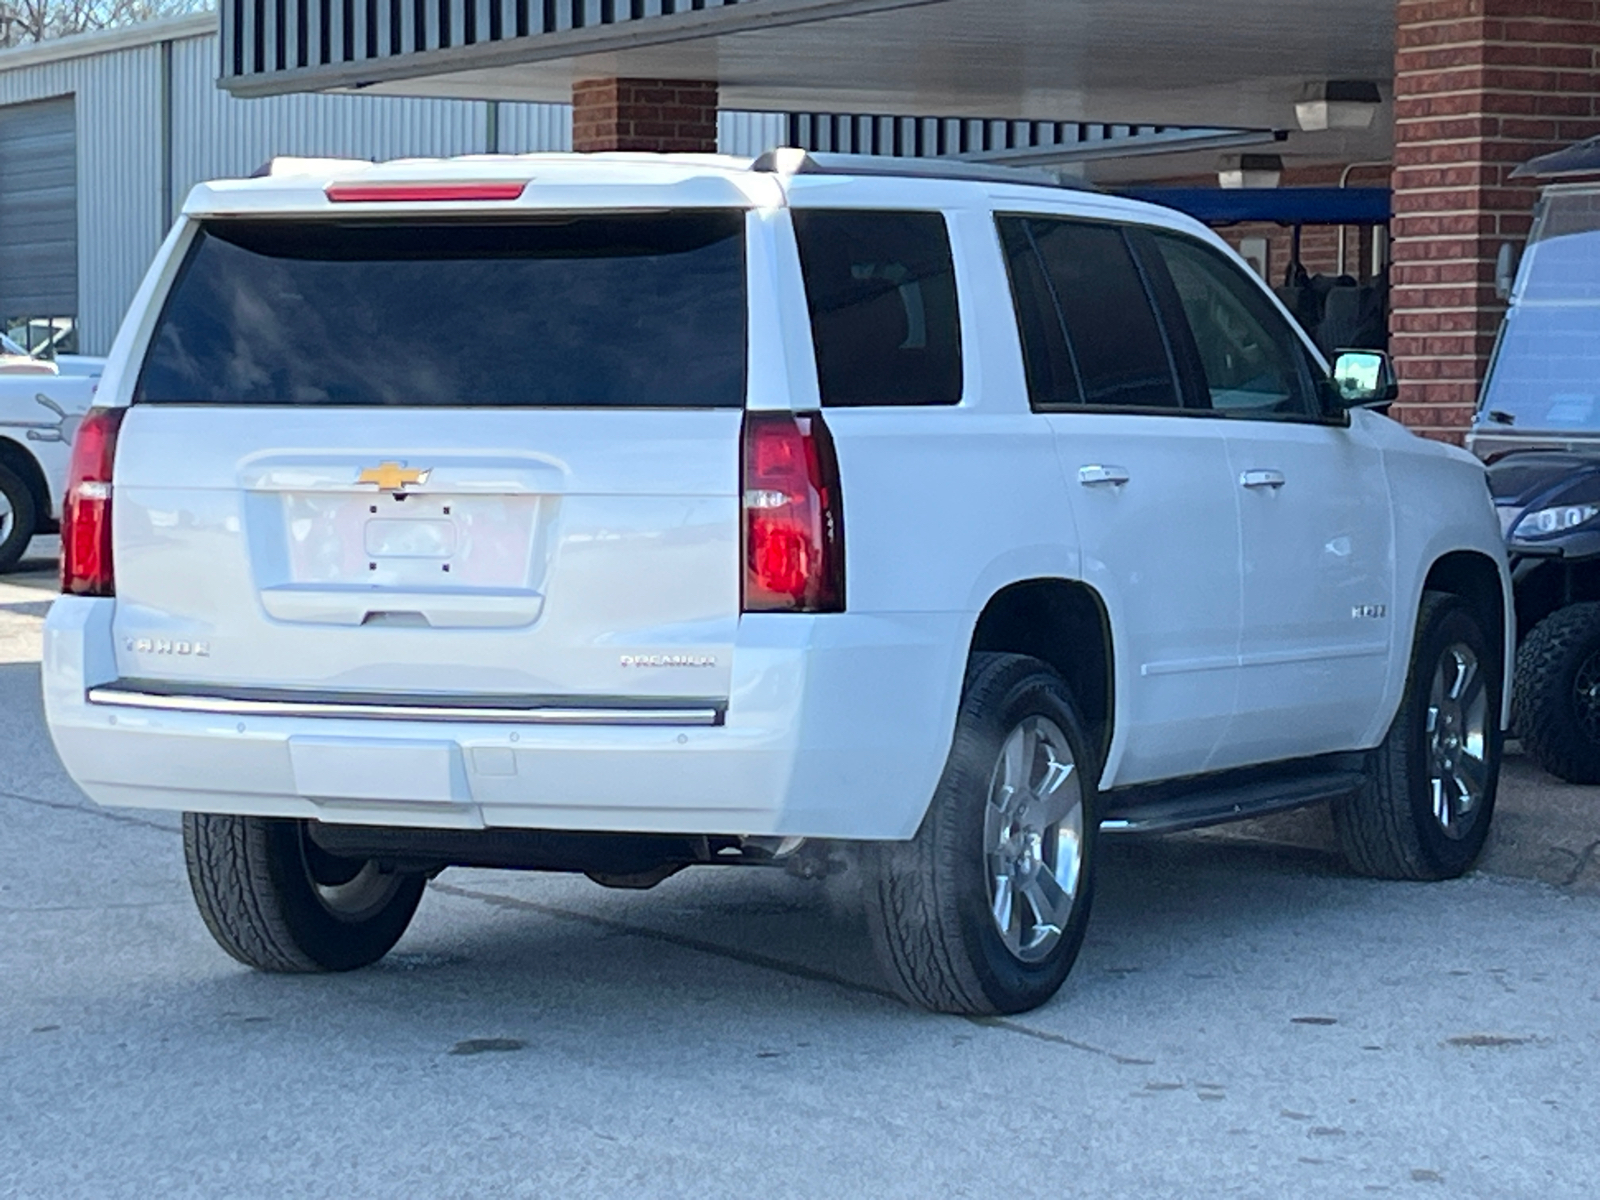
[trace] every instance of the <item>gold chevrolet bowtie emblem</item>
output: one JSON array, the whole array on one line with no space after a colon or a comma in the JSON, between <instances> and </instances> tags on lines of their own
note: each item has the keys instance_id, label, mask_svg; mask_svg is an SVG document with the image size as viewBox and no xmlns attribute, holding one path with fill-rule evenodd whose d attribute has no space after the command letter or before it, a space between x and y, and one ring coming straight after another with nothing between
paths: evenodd
<instances>
[{"instance_id":1,"label":"gold chevrolet bowtie emblem","mask_svg":"<svg viewBox=\"0 0 1600 1200\"><path fill-rule=\"evenodd\" d=\"M408 486L425 483L431 471L427 470L414 470L405 468L394 462L385 462L376 467L362 470L357 480L358 484L374 484L380 491L394 493L402 491Z\"/></svg>"}]
</instances>

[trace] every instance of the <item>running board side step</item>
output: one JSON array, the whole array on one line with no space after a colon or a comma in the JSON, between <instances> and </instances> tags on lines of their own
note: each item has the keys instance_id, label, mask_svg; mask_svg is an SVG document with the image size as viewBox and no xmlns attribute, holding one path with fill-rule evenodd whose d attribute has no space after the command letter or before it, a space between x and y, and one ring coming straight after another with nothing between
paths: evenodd
<instances>
[{"instance_id":1,"label":"running board side step","mask_svg":"<svg viewBox=\"0 0 1600 1200\"><path fill-rule=\"evenodd\" d=\"M1109 791L1103 796L1104 814L1100 827L1103 833L1121 835L1172 833L1261 816L1334 800L1359 790L1365 784L1366 774L1356 768L1323 768L1317 771L1246 775L1236 772L1223 776L1136 786Z\"/></svg>"}]
</instances>

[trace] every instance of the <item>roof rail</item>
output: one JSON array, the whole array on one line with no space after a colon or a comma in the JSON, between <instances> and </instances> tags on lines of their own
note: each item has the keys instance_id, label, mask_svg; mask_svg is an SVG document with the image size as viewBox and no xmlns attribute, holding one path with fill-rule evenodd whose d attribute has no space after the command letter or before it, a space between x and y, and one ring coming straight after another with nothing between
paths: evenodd
<instances>
[{"instance_id":1,"label":"roof rail","mask_svg":"<svg viewBox=\"0 0 1600 1200\"><path fill-rule=\"evenodd\" d=\"M922 158L818 152L792 147L781 147L767 151L752 162L750 170L788 176L816 174L916 178L1017 184L1096 191L1093 185L1060 177L1042 169L992 165L953 158Z\"/></svg>"}]
</instances>

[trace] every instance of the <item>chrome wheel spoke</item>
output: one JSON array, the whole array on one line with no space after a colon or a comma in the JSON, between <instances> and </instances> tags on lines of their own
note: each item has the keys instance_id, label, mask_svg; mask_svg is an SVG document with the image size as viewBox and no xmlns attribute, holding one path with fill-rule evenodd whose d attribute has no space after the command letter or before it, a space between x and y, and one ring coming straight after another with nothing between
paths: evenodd
<instances>
[{"instance_id":1,"label":"chrome wheel spoke","mask_svg":"<svg viewBox=\"0 0 1600 1200\"><path fill-rule=\"evenodd\" d=\"M1008 945L1015 946L1015 940L1012 933L1013 917L1013 893L1012 878L1008 873L992 876L993 888L993 905L992 910L996 926L1005 937Z\"/></svg>"},{"instance_id":2,"label":"chrome wheel spoke","mask_svg":"<svg viewBox=\"0 0 1600 1200\"><path fill-rule=\"evenodd\" d=\"M1033 812L1035 823L1044 828L1049 828L1067 818L1080 803L1077 786L1074 780L1075 765L1070 762L1062 762L1052 757L1047 765L1044 777L1036 789Z\"/></svg>"},{"instance_id":3,"label":"chrome wheel spoke","mask_svg":"<svg viewBox=\"0 0 1600 1200\"><path fill-rule=\"evenodd\" d=\"M989 801L991 809L1008 816L1027 795L1032 748L1025 727L1013 731L1004 743Z\"/></svg>"},{"instance_id":4,"label":"chrome wheel spoke","mask_svg":"<svg viewBox=\"0 0 1600 1200\"><path fill-rule=\"evenodd\" d=\"M1042 867L1019 886L1022 894L1033 914L1035 938L1060 934L1071 908L1072 900L1048 868Z\"/></svg>"},{"instance_id":5,"label":"chrome wheel spoke","mask_svg":"<svg viewBox=\"0 0 1600 1200\"><path fill-rule=\"evenodd\" d=\"M1056 947L1070 918L1083 864L1083 798L1072 750L1062 730L1046 716L1030 716L1012 728L1001 747L991 777L984 820L985 868L991 919L1010 953L1024 962L1040 961Z\"/></svg>"},{"instance_id":6,"label":"chrome wheel spoke","mask_svg":"<svg viewBox=\"0 0 1600 1200\"><path fill-rule=\"evenodd\" d=\"M1464 699L1469 690L1473 688L1478 676L1478 665L1476 659L1457 650L1452 654L1455 664L1454 678L1450 686L1449 695L1456 703L1465 706Z\"/></svg>"},{"instance_id":7,"label":"chrome wheel spoke","mask_svg":"<svg viewBox=\"0 0 1600 1200\"><path fill-rule=\"evenodd\" d=\"M1488 765L1482 758L1464 753L1455 760L1454 777L1460 785L1466 807L1472 807L1485 793L1488 781Z\"/></svg>"},{"instance_id":8,"label":"chrome wheel spoke","mask_svg":"<svg viewBox=\"0 0 1600 1200\"><path fill-rule=\"evenodd\" d=\"M1472 647L1459 642L1447 648L1439 658L1432 680L1425 729L1431 810L1439 828L1448 838L1465 838L1490 787L1488 753L1491 745L1490 680Z\"/></svg>"}]
</instances>

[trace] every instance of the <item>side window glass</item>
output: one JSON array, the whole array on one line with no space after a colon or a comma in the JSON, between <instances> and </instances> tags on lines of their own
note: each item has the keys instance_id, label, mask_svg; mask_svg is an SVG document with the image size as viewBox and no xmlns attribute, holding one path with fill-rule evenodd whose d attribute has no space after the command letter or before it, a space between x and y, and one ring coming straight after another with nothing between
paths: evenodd
<instances>
[{"instance_id":1,"label":"side window glass","mask_svg":"<svg viewBox=\"0 0 1600 1200\"><path fill-rule=\"evenodd\" d=\"M1297 338L1255 285L1221 255L1198 242L1178 236L1156 233L1154 238L1187 317L1213 410L1243 417L1311 416L1319 412Z\"/></svg>"},{"instance_id":2,"label":"side window glass","mask_svg":"<svg viewBox=\"0 0 1600 1200\"><path fill-rule=\"evenodd\" d=\"M943 214L920 212L797 209L793 215L816 352L821 399L824 406L941 405L958 403L962 393L962 366L958 307L951 247Z\"/></svg>"},{"instance_id":3,"label":"side window glass","mask_svg":"<svg viewBox=\"0 0 1600 1200\"><path fill-rule=\"evenodd\" d=\"M1025 221L1058 313L1076 373L1081 403L1092 406L1171 409L1181 407L1172 359L1139 268L1120 229L1110 225L1030 217Z\"/></svg>"},{"instance_id":4,"label":"side window glass","mask_svg":"<svg viewBox=\"0 0 1600 1200\"><path fill-rule=\"evenodd\" d=\"M1034 409L1061 407L1081 403L1077 374L1058 309L1041 264L1028 218L1002 216L996 219L1008 271L1031 404Z\"/></svg>"}]
</instances>

